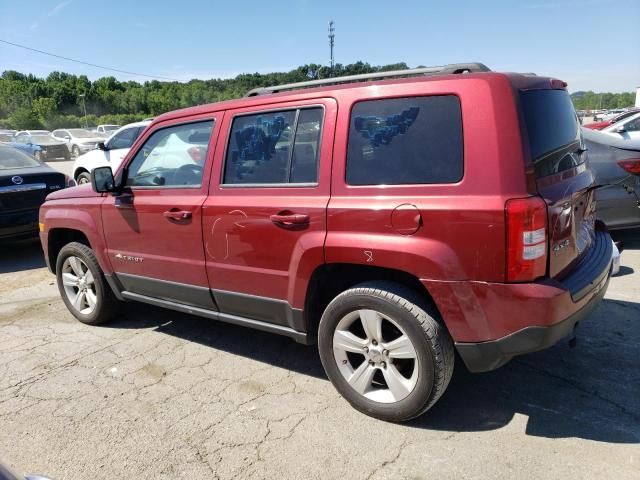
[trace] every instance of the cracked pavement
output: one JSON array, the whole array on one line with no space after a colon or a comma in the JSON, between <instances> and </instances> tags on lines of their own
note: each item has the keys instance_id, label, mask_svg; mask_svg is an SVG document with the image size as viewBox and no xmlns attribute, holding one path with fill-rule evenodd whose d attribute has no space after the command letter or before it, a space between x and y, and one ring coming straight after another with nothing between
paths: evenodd
<instances>
[{"instance_id":1,"label":"cracked pavement","mask_svg":"<svg viewBox=\"0 0 640 480\"><path fill-rule=\"evenodd\" d=\"M88 327L74 320L61 301L52 275L45 269L37 241L4 245L0 252L0 459L18 472L38 472L59 479L140 478L168 479L189 478L419 479L424 478L640 478L640 281L640 231L623 234L628 249L622 255L622 275L612 279L605 301L579 329L577 347L571 350L565 341L548 350L518 358L496 372L470 375L458 361L450 388L434 408L412 423L401 425L380 422L356 412L335 391L324 375L316 348L299 345L286 338L138 304L128 304L117 321L105 327Z\"/></svg>"}]
</instances>

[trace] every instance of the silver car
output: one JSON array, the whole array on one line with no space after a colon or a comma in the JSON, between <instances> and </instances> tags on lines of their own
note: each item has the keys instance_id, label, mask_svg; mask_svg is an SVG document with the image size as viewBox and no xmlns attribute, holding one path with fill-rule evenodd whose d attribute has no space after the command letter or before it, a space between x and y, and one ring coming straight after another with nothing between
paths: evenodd
<instances>
[{"instance_id":1,"label":"silver car","mask_svg":"<svg viewBox=\"0 0 640 480\"><path fill-rule=\"evenodd\" d=\"M588 159L589 165L595 175L597 184L604 185L596 191L597 217L605 223L610 230L640 227L640 206L638 205L640 197L640 139L621 139L593 130L582 128L583 136L588 153Z\"/></svg>"}]
</instances>

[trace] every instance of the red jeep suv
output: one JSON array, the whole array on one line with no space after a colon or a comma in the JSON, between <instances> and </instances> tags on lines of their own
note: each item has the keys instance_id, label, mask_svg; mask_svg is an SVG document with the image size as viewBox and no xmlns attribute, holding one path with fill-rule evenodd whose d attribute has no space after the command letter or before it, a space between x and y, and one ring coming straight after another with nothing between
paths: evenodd
<instances>
[{"instance_id":1,"label":"red jeep suv","mask_svg":"<svg viewBox=\"0 0 640 480\"><path fill-rule=\"evenodd\" d=\"M429 409L445 391L452 375L456 350L469 371L482 372L498 368L516 355L543 349L572 334L576 325L601 301L608 285L613 241L595 218L594 179L586 164L579 124L564 82L531 74L494 73L480 63L455 65L328 79L258 89L239 99L174 111L158 117L146 128L116 172L105 166L92 171L92 184L51 193L40 211L41 240L49 268L55 272L62 299L76 319L93 326L114 318L122 301L135 301L289 336L301 343L317 342L323 366L334 387L357 409L377 418L394 421L410 420Z\"/></svg>"}]
</instances>

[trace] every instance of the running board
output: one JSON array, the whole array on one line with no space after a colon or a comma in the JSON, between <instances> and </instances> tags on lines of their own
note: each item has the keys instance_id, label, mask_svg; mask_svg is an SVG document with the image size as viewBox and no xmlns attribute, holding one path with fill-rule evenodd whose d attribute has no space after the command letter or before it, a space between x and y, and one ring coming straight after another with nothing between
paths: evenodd
<instances>
[{"instance_id":1,"label":"running board","mask_svg":"<svg viewBox=\"0 0 640 480\"><path fill-rule=\"evenodd\" d=\"M184 313L221 321L232 324L251 328L281 335L287 336L302 344L308 345L312 343L307 334L281 325L273 324L262 321L205 309L161 299L154 298L139 294L126 291L122 291L121 296L125 299L150 304L158 307L165 308Z\"/></svg>"}]
</instances>

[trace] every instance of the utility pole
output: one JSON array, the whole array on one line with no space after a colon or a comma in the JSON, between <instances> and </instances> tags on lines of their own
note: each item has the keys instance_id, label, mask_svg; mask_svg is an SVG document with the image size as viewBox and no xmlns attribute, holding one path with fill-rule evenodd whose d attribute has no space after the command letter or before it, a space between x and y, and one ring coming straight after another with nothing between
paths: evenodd
<instances>
[{"instance_id":1,"label":"utility pole","mask_svg":"<svg viewBox=\"0 0 640 480\"><path fill-rule=\"evenodd\" d=\"M329 36L328 34L330 49L330 74L332 78L334 75L334 42L335 34L334 23L333 21L329 21Z\"/></svg>"},{"instance_id":2,"label":"utility pole","mask_svg":"<svg viewBox=\"0 0 640 480\"><path fill-rule=\"evenodd\" d=\"M86 106L85 99L85 94L79 94L79 97L82 98L84 115L84 127L86 128L88 127L87 120Z\"/></svg>"}]
</instances>

